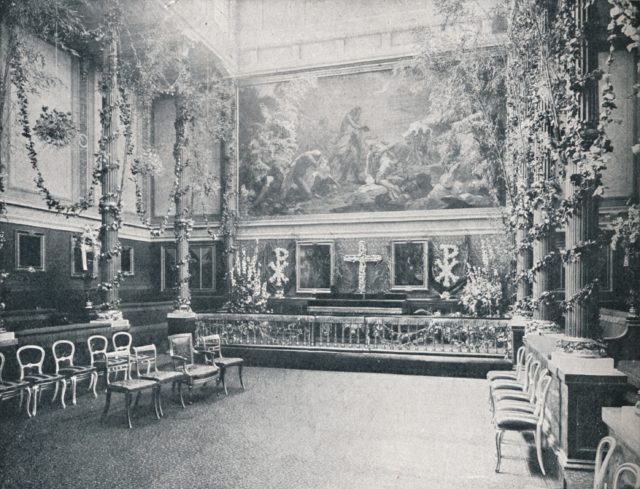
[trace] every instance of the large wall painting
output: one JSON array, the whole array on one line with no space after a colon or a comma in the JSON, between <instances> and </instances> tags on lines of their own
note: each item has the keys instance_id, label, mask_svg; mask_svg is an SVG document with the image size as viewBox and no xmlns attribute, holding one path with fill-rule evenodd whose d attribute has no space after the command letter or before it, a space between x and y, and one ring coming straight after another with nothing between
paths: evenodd
<instances>
[{"instance_id":1,"label":"large wall painting","mask_svg":"<svg viewBox=\"0 0 640 489\"><path fill-rule=\"evenodd\" d=\"M417 91L410 82L394 75L391 69L282 81L244 86L240 89L239 177L241 214L247 219L282 215L484 207L494 206L496 202L479 142L473 133L474 114L451 114L441 101L436 105L430 98L429 88Z\"/></svg>"}]
</instances>

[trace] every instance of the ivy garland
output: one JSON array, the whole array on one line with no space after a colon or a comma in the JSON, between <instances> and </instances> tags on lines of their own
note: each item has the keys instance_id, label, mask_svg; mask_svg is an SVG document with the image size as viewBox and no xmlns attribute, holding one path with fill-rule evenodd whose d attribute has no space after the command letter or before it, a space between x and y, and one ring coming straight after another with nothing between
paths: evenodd
<instances>
[{"instance_id":1,"label":"ivy garland","mask_svg":"<svg viewBox=\"0 0 640 489\"><path fill-rule=\"evenodd\" d=\"M96 157L96 164L93 169L91 182L86 196L82 197L78 202L66 205L54 197L47 185L39 165L38 154L35 148L35 142L33 138L29 116L29 102L27 94L28 79L24 68L23 59L25 55L25 48L22 42L16 39L14 43L14 52L9 64L11 71L11 81L16 89L16 95L18 106L18 120L22 127L22 135L26 140L25 144L28 158L32 168L35 172L34 182L39 192L42 196L48 208L64 214L68 217L75 216L91 207L94 199L95 189L100 183L102 172L100 163L101 157Z\"/></svg>"},{"instance_id":2,"label":"ivy garland","mask_svg":"<svg viewBox=\"0 0 640 489\"><path fill-rule=\"evenodd\" d=\"M512 55L508 68L509 118L508 136L512 169L523 169L516 173L520 182L514 185L514 204L508 207L507 223L514 234L517 229L528 231L517 244L518 251L529 250L535 240L549 239L556 227L566 224L587 199L598 198L603 194L602 177L607 155L612 149L605 131L615 107L615 94L608 76L603 77L602 101L598 124L594 124L581 116L583 100L600 74L598 70L582 74L575 60L582 59L586 25L578 25L574 16L579 6L575 0L562 1L554 18L548 19L547 3L536 0L520 0L513 13L510 40ZM517 280L532 281L538 272L562 261L566 263L594 250L601 243L599 239L581 243L560 253L553 251L543 257L518 276ZM571 297L565 298L561 305L565 310L591 298L598 285L595 280ZM537 300L528 298L526 303L516 305L520 310L538 306L540 302L555 303L557 299L549 290ZM565 178L571 183L571 191L563 195L561 183ZM525 184L530 179L534 180L532 185ZM534 223L534 212L538 215Z\"/></svg>"}]
</instances>

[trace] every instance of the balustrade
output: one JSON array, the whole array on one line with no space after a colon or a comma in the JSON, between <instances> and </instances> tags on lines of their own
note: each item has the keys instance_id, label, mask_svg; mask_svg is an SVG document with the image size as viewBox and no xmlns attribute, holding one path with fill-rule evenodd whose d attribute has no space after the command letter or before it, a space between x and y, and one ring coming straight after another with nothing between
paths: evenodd
<instances>
[{"instance_id":1,"label":"balustrade","mask_svg":"<svg viewBox=\"0 0 640 489\"><path fill-rule=\"evenodd\" d=\"M298 348L353 349L366 350L506 355L510 354L511 344L509 319L485 319L465 317L427 317L423 316L397 317L329 316L258 314L221 314L199 314L196 323L196 336L219 334L224 344L233 345L258 345Z\"/></svg>"}]
</instances>

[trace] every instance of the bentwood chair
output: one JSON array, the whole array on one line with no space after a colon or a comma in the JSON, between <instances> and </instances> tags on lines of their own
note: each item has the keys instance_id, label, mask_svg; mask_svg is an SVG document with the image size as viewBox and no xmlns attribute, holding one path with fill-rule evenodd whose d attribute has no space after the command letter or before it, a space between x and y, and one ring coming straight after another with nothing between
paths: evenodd
<instances>
[{"instance_id":1,"label":"bentwood chair","mask_svg":"<svg viewBox=\"0 0 640 489\"><path fill-rule=\"evenodd\" d=\"M546 476L542 454L542 445L543 427L546 399L552 379L550 375L545 375L538 384L539 391L536 397L536 406L533 413L509 410L496 410L494 417L496 443L497 461L495 471L499 472L501 461L501 444L505 431L514 431L518 432L533 431L535 441L537 458L542 474Z\"/></svg>"},{"instance_id":2,"label":"bentwood chair","mask_svg":"<svg viewBox=\"0 0 640 489\"><path fill-rule=\"evenodd\" d=\"M55 364L55 369L56 373L64 376L67 381L71 384L72 392L72 404L76 406L77 400L77 383L82 380L89 379L89 383L88 390L93 390L94 399L97 397L96 389L98 377L97 368L94 366L80 366L74 365L75 347L73 342L66 340L59 340L53 343L52 348Z\"/></svg>"},{"instance_id":3,"label":"bentwood chair","mask_svg":"<svg viewBox=\"0 0 640 489\"><path fill-rule=\"evenodd\" d=\"M132 429L131 416L131 404L133 393L137 394L136 405L137 405L139 394L146 390L150 390L152 394L152 402L155 412L156 418L160 419L158 402L159 396L159 385L156 381L145 379L135 378L131 378L129 369L125 369L125 379L110 382L108 373L110 368L120 368L120 364L111 364L112 361L118 362L122 357L116 352L111 352L100 354L107 381L106 397L104 410L102 416L103 420L107 415L110 407L112 393L122 393L125 397L125 405L128 428ZM131 365L131 360L129 355L126 356L126 366Z\"/></svg>"},{"instance_id":4,"label":"bentwood chair","mask_svg":"<svg viewBox=\"0 0 640 489\"><path fill-rule=\"evenodd\" d=\"M245 389L242 376L243 366L243 359L238 357L223 357L221 349L221 340L219 334L210 335L198 337L196 350L209 352L213 355L206 360L212 360L213 363L220 368L220 378L226 395L228 395L227 387L225 382L227 369L231 367L238 367L238 371L240 383L243 390Z\"/></svg>"},{"instance_id":5,"label":"bentwood chair","mask_svg":"<svg viewBox=\"0 0 640 489\"><path fill-rule=\"evenodd\" d=\"M180 401L183 408L185 407L181 387L184 373L176 371L170 371L158 370L157 365L157 351L155 345L151 344L133 348L134 354L134 361L138 378L143 379L151 380L158 383L158 398L157 402L160 416L164 416L161 403L160 390L162 385L170 383L173 385L177 382L178 386ZM140 370L140 366L146 366L146 372ZM138 400L139 396L136 400L136 405Z\"/></svg>"},{"instance_id":6,"label":"bentwood chair","mask_svg":"<svg viewBox=\"0 0 640 489\"><path fill-rule=\"evenodd\" d=\"M17 349L17 358L20 370L20 380L28 382L30 384L32 392L32 406L31 413L34 417L37 413L37 405L43 391L49 389L54 388L54 394L52 398L52 403L56 399L59 389L62 388L61 397L61 406L66 409L65 399L66 385L66 381L65 377L59 374L47 374L43 373L43 365L45 357L45 352L42 347L35 345L26 345Z\"/></svg>"},{"instance_id":7,"label":"bentwood chair","mask_svg":"<svg viewBox=\"0 0 640 489\"><path fill-rule=\"evenodd\" d=\"M615 450L617 443L614 437L608 436L604 436L600 441L597 447L596 453L594 475L594 482L593 489L604 489L604 480L606 476L608 466Z\"/></svg>"},{"instance_id":8,"label":"bentwood chair","mask_svg":"<svg viewBox=\"0 0 640 489\"><path fill-rule=\"evenodd\" d=\"M26 410L28 416L31 417L30 405L32 392L29 382L25 381L7 381L3 380L2 376L5 363L5 357L0 351L0 402L14 398L19 398L19 405L18 409L21 409L24 399L25 390L27 395Z\"/></svg>"},{"instance_id":9,"label":"bentwood chair","mask_svg":"<svg viewBox=\"0 0 640 489\"><path fill-rule=\"evenodd\" d=\"M503 399L518 400L525 400L533 399L535 395L536 381L540 368L540 361L533 361L528 364L525 377L522 382L499 380L494 381L490 386L490 405L493 412L495 409L495 404Z\"/></svg>"},{"instance_id":10,"label":"bentwood chair","mask_svg":"<svg viewBox=\"0 0 640 489\"><path fill-rule=\"evenodd\" d=\"M494 402L496 412L506 410L534 413L536 406L536 397L541 391L541 383L545 381L545 377L550 373L546 368L538 371L539 373L538 378L530 380L530 385L535 388L530 389L530 393L512 392L504 390L495 392L500 398Z\"/></svg>"},{"instance_id":11,"label":"bentwood chair","mask_svg":"<svg viewBox=\"0 0 640 489\"><path fill-rule=\"evenodd\" d=\"M179 381L187 384L189 391L189 404L193 403L192 402L193 387L201 385L203 387L212 381L218 382L220 369L216 365L196 364L194 360L196 354L199 353L193 347L192 335L189 333L169 335L169 352L174 364L174 369L184 374L183 380ZM213 363L211 352L203 351L203 355L210 358L210 363Z\"/></svg>"},{"instance_id":12,"label":"bentwood chair","mask_svg":"<svg viewBox=\"0 0 640 489\"><path fill-rule=\"evenodd\" d=\"M618 489L621 487L627 488L640 489L640 467L636 464L627 462L619 465L615 472L613 480L613 489ZM623 479L626 472L633 478L633 482L629 483L625 483L624 487L619 485L624 482Z\"/></svg>"},{"instance_id":13,"label":"bentwood chair","mask_svg":"<svg viewBox=\"0 0 640 489\"><path fill-rule=\"evenodd\" d=\"M515 370L497 370L489 371L486 376L487 380L491 381L498 380L510 380L517 381L521 379L525 369L525 347L521 346L517 351L516 360Z\"/></svg>"},{"instance_id":14,"label":"bentwood chair","mask_svg":"<svg viewBox=\"0 0 640 489\"><path fill-rule=\"evenodd\" d=\"M526 384L527 386L525 390L511 389L503 389L495 390L492 394L492 405L495 409L495 405L504 405L504 403L517 402L528 404L535 405L537 393L537 383L542 377L543 373L548 373L547 369L540 369L540 362L533 362L528 372Z\"/></svg>"}]
</instances>

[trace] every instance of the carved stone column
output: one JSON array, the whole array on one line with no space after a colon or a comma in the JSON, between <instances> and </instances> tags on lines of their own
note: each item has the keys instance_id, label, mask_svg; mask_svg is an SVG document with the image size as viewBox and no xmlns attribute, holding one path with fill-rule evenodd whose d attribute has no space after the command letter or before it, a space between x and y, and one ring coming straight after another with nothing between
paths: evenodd
<instances>
[{"instance_id":1,"label":"carved stone column","mask_svg":"<svg viewBox=\"0 0 640 489\"><path fill-rule=\"evenodd\" d=\"M536 306L533 312L534 319L543 320L552 320L552 311L544 297L545 293L549 292L550 288L549 264L544 263L545 257L547 257L552 250L552 233L554 231L548 221L548 217L547 212L543 209L537 208L533 210L533 219L534 227L546 227L546 231L537 237L532 244L533 263L539 265L536 269L533 279L532 294L534 301L536 301ZM549 167L548 162L545 157L542 162L541 167L536 173L536 178L539 183L544 184L549 177Z\"/></svg>"},{"instance_id":2,"label":"carved stone column","mask_svg":"<svg viewBox=\"0 0 640 489\"><path fill-rule=\"evenodd\" d=\"M113 107L115 95L117 88L117 64L118 42L114 37L104 49L103 60L104 77L102 87L101 147L103 151L102 168L102 192L99 205L101 217L100 283L99 287L101 303L101 309L98 313L98 321L122 322L122 314L118 307L119 299L118 291L120 276L120 254L121 248L118 236L119 229L121 225L120 212L118 204L119 166L117 155L116 131L114 131L115 111Z\"/></svg>"},{"instance_id":3,"label":"carved stone column","mask_svg":"<svg viewBox=\"0 0 640 489\"><path fill-rule=\"evenodd\" d=\"M566 239L566 246L568 250L586 243L596 238L598 229L598 206L592 197L584 194L578 204L575 213L568 221L565 227ZM597 336L598 316L598 307L597 298L593 295L585 300L574 300L566 313L565 332L567 336L579 338L592 338ZM575 254L565 265L565 298L569 300L582 292L584 287L591 283L595 270L595 261L591 253L586 251ZM567 183L567 192L573 192L572 185Z\"/></svg>"},{"instance_id":4,"label":"carved stone column","mask_svg":"<svg viewBox=\"0 0 640 489\"><path fill-rule=\"evenodd\" d=\"M175 168L175 173L177 181L177 187L174 198L175 208L174 232L176 241L176 261L178 281L178 286L175 309L186 313L191 313L191 295L189 285L189 234L191 226L190 211L184 204L185 191L184 186L184 148L186 132L187 118L186 109L182 100L179 96L176 101L176 121L175 125L176 137L174 148Z\"/></svg>"}]
</instances>

